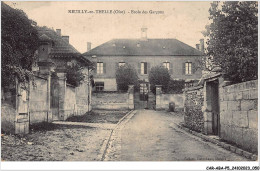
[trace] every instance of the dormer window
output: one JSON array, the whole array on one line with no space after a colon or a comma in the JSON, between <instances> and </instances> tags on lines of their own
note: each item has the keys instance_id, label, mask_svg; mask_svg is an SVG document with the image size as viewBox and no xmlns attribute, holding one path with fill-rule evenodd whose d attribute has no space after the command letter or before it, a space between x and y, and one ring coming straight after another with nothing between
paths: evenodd
<instances>
[{"instance_id":1,"label":"dormer window","mask_svg":"<svg viewBox=\"0 0 260 171\"><path fill-rule=\"evenodd\" d=\"M115 47L116 45L114 42L112 46Z\"/></svg>"},{"instance_id":2,"label":"dormer window","mask_svg":"<svg viewBox=\"0 0 260 171\"><path fill-rule=\"evenodd\" d=\"M122 47L125 49L125 46Z\"/></svg>"}]
</instances>

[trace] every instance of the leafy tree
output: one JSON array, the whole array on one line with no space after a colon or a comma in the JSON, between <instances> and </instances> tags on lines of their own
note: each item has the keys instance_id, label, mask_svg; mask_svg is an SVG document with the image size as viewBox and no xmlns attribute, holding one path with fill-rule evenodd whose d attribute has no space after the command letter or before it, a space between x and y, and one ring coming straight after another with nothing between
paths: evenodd
<instances>
[{"instance_id":1,"label":"leafy tree","mask_svg":"<svg viewBox=\"0 0 260 171\"><path fill-rule=\"evenodd\" d=\"M167 92L168 93L177 93L175 94L179 93L182 93L182 89L186 88L185 87L185 80L170 80L168 85Z\"/></svg>"},{"instance_id":2,"label":"leafy tree","mask_svg":"<svg viewBox=\"0 0 260 171\"><path fill-rule=\"evenodd\" d=\"M78 86L79 86L81 81L83 81L85 77L83 73L82 72L84 68L81 64L77 63L76 64L72 64L67 66L66 69L66 73L67 83L68 83L77 87Z\"/></svg>"},{"instance_id":3,"label":"leafy tree","mask_svg":"<svg viewBox=\"0 0 260 171\"><path fill-rule=\"evenodd\" d=\"M154 66L156 67L152 67L150 72L149 75L150 88L153 93L155 94L156 92L156 87L154 86L158 85L162 85L162 91L166 92L168 87L168 84L170 80L170 75L168 71L169 70L162 66Z\"/></svg>"},{"instance_id":4,"label":"leafy tree","mask_svg":"<svg viewBox=\"0 0 260 171\"><path fill-rule=\"evenodd\" d=\"M13 82L16 75L20 82L25 83L27 78L31 75L32 64L35 58L34 54L38 47L38 41L39 43L38 34L36 28L36 23L28 18L26 14L22 10L14 9L1 1L1 26L2 26L1 30L2 32L1 37L2 41L1 46L2 55L1 68L2 87L15 83Z\"/></svg>"},{"instance_id":5,"label":"leafy tree","mask_svg":"<svg viewBox=\"0 0 260 171\"><path fill-rule=\"evenodd\" d=\"M129 64L125 64L125 65L119 67L116 71L116 78L117 86L118 90L123 91L127 91L128 89L128 85L134 85L136 88L138 85L138 76L136 70L130 65Z\"/></svg>"},{"instance_id":6,"label":"leafy tree","mask_svg":"<svg viewBox=\"0 0 260 171\"><path fill-rule=\"evenodd\" d=\"M258 1L243 1L239 2L235 1L225 1L223 2L213 2L209 11L210 15L209 19L213 22L207 26L204 35L208 37L207 45L207 55L212 58L215 65L220 66L222 70L231 81L235 82L239 82L246 81L258 78L257 72L258 60L257 62L258 52Z\"/></svg>"}]
</instances>

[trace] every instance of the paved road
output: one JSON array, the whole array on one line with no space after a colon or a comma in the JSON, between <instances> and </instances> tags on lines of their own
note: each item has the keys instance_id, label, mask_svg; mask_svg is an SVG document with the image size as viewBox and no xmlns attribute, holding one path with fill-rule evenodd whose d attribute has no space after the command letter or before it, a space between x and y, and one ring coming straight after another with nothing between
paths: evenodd
<instances>
[{"instance_id":1,"label":"paved road","mask_svg":"<svg viewBox=\"0 0 260 171\"><path fill-rule=\"evenodd\" d=\"M115 133L118 134L113 136L109 151L105 160L137 161L192 161L197 160L204 161L208 160L227 161L225 160L234 161L245 161L247 159L210 143L204 141L177 128L174 122L179 122L181 117L172 114L150 110L138 110L136 114L120 130Z\"/></svg>"}]
</instances>

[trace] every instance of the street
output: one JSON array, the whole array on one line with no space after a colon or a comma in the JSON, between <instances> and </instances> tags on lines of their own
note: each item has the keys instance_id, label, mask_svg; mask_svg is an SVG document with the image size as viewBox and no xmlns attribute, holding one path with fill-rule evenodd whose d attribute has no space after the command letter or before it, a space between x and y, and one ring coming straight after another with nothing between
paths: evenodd
<instances>
[{"instance_id":1,"label":"street","mask_svg":"<svg viewBox=\"0 0 260 171\"><path fill-rule=\"evenodd\" d=\"M113 136L112 141L107 153L105 160L130 161L201 161L245 161L247 159L210 143L202 140L178 129L174 123L182 120L181 116L174 113L161 112L150 110L138 110L136 114L118 131L115 131L116 135Z\"/></svg>"},{"instance_id":2,"label":"street","mask_svg":"<svg viewBox=\"0 0 260 171\"><path fill-rule=\"evenodd\" d=\"M148 110L141 109L130 112L122 120L119 124L114 124L105 120L98 120L91 115L92 121L97 121L100 123L76 122L54 122L48 130L42 130L35 131L23 137L11 135L2 135L2 160L7 161L98 161L102 160L107 161L215 161L245 161L247 159L201 139L190 134L178 128L175 124L183 121L183 116L182 112L171 112ZM119 120L119 111L105 112L111 117L117 118L117 123ZM88 117L86 115L79 118ZM124 116L123 112L120 116Z\"/></svg>"}]
</instances>

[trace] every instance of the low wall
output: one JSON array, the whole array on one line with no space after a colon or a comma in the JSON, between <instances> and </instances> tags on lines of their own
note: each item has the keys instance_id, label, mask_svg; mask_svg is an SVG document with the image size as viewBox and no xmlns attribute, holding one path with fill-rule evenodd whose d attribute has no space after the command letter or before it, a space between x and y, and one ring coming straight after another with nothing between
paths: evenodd
<instances>
[{"instance_id":1,"label":"low wall","mask_svg":"<svg viewBox=\"0 0 260 171\"><path fill-rule=\"evenodd\" d=\"M183 109L184 107L184 101L183 94L163 94L162 91L162 86L160 85L156 85L156 96L155 100L156 104L155 106L156 110L168 110L169 108L169 104L170 102L174 102L175 104L175 108L178 109Z\"/></svg>"},{"instance_id":2,"label":"low wall","mask_svg":"<svg viewBox=\"0 0 260 171\"><path fill-rule=\"evenodd\" d=\"M193 130L201 132L204 132L204 116L202 110L204 99L203 87L194 87L185 90L185 97L184 112L185 110L184 118L184 122L185 126Z\"/></svg>"},{"instance_id":3,"label":"low wall","mask_svg":"<svg viewBox=\"0 0 260 171\"><path fill-rule=\"evenodd\" d=\"M114 109L118 110L121 109L128 109L128 93L110 92L99 92L97 93L93 93L92 96L92 108L95 109Z\"/></svg>"},{"instance_id":4,"label":"low wall","mask_svg":"<svg viewBox=\"0 0 260 171\"><path fill-rule=\"evenodd\" d=\"M254 81L250 81L232 85L223 87L224 88L220 87L219 91L220 103L220 131L221 129L220 137L225 140L236 144L249 151L253 152L257 152L258 148L257 149L258 143L258 107L257 109L258 101L258 84L257 80L252 80Z\"/></svg>"},{"instance_id":5,"label":"low wall","mask_svg":"<svg viewBox=\"0 0 260 171\"><path fill-rule=\"evenodd\" d=\"M175 108L182 108L183 110L184 106L184 97L183 99L184 95L182 94L161 94L161 102L162 108L167 109L169 109L169 104L170 102L174 102L175 104Z\"/></svg>"}]
</instances>

